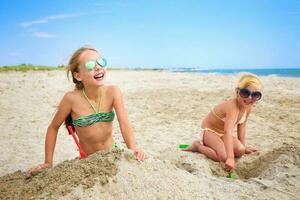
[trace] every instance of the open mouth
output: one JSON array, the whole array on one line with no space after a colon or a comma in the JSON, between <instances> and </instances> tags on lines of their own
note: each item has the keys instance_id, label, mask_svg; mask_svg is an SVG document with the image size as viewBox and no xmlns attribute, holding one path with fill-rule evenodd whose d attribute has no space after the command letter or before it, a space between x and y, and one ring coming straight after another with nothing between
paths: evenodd
<instances>
[{"instance_id":1,"label":"open mouth","mask_svg":"<svg viewBox=\"0 0 300 200\"><path fill-rule=\"evenodd\" d=\"M251 99L250 101L244 100L244 104L247 105L249 105L253 103L253 101Z\"/></svg>"},{"instance_id":2,"label":"open mouth","mask_svg":"<svg viewBox=\"0 0 300 200\"><path fill-rule=\"evenodd\" d=\"M100 73L96 75L95 74L94 79L98 80L102 80L104 77L104 73Z\"/></svg>"}]
</instances>

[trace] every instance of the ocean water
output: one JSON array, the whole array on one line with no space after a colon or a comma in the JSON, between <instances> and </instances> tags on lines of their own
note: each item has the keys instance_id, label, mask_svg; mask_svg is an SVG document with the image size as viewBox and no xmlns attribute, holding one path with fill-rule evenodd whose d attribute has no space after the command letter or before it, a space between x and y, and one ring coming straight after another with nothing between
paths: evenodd
<instances>
[{"instance_id":1,"label":"ocean water","mask_svg":"<svg viewBox=\"0 0 300 200\"><path fill-rule=\"evenodd\" d=\"M248 72L253 73L259 76L271 76L290 77L299 77L300 79L300 68L276 68L256 69L206 69L188 68L173 68L169 69L165 69L165 70L175 72L180 72L195 73L199 73L208 74L206 73L213 74L238 74L242 72Z\"/></svg>"}]
</instances>

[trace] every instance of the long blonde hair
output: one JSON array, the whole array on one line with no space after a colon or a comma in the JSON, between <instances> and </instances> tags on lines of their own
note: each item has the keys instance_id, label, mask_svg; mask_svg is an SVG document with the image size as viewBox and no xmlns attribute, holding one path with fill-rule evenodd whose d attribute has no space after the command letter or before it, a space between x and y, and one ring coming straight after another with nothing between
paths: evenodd
<instances>
[{"instance_id":1,"label":"long blonde hair","mask_svg":"<svg viewBox=\"0 0 300 200\"><path fill-rule=\"evenodd\" d=\"M69 61L67 68L67 76L69 79L69 74L71 74L73 82L74 84L75 82L75 88L81 90L79 89L83 89L83 85L81 81L79 81L74 77L74 73L79 71L79 58L82 53L87 50L91 50L97 52L99 51L94 47L90 45L84 45L75 51L72 55Z\"/></svg>"}]
</instances>

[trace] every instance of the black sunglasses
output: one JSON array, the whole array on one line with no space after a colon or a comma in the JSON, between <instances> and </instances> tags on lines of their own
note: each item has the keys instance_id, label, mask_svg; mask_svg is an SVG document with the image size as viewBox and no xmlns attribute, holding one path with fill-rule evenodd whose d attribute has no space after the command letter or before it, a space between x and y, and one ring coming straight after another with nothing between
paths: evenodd
<instances>
[{"instance_id":1,"label":"black sunglasses","mask_svg":"<svg viewBox=\"0 0 300 200\"><path fill-rule=\"evenodd\" d=\"M262 95L262 93L258 91L255 91L253 92L246 88L238 88L239 91L239 95L243 98L248 98L250 95L251 97L254 101L257 101L261 99Z\"/></svg>"}]
</instances>

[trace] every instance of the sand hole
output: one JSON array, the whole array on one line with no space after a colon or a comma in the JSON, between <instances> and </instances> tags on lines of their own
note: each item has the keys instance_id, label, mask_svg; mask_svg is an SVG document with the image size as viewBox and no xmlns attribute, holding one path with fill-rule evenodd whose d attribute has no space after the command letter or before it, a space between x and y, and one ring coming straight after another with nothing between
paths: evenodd
<instances>
[{"instance_id":1,"label":"sand hole","mask_svg":"<svg viewBox=\"0 0 300 200\"><path fill-rule=\"evenodd\" d=\"M177 167L190 173L192 173L198 170L190 163L185 162L181 163L180 162L176 163L176 165Z\"/></svg>"},{"instance_id":2,"label":"sand hole","mask_svg":"<svg viewBox=\"0 0 300 200\"><path fill-rule=\"evenodd\" d=\"M257 158L251 162L247 162L237 163L237 167L236 171L240 179L244 179L257 178L255 177L262 178L269 178L273 176L280 172L288 172L290 168L300 168L300 148L292 144L284 144L284 145L271 151L261 155Z\"/></svg>"},{"instance_id":3,"label":"sand hole","mask_svg":"<svg viewBox=\"0 0 300 200\"><path fill-rule=\"evenodd\" d=\"M248 161L241 159L237 161L236 166L236 174L238 175L238 179L244 179L257 178L262 179L271 178L275 177L278 173L285 173L287 176L289 173L289 171L293 171L293 169L300 169L300 147L292 144L283 144L282 146L260 155L257 157ZM223 170L223 166L224 168L224 163L219 164L215 162L210 165L212 175L219 177L225 177L229 174Z\"/></svg>"}]
</instances>

